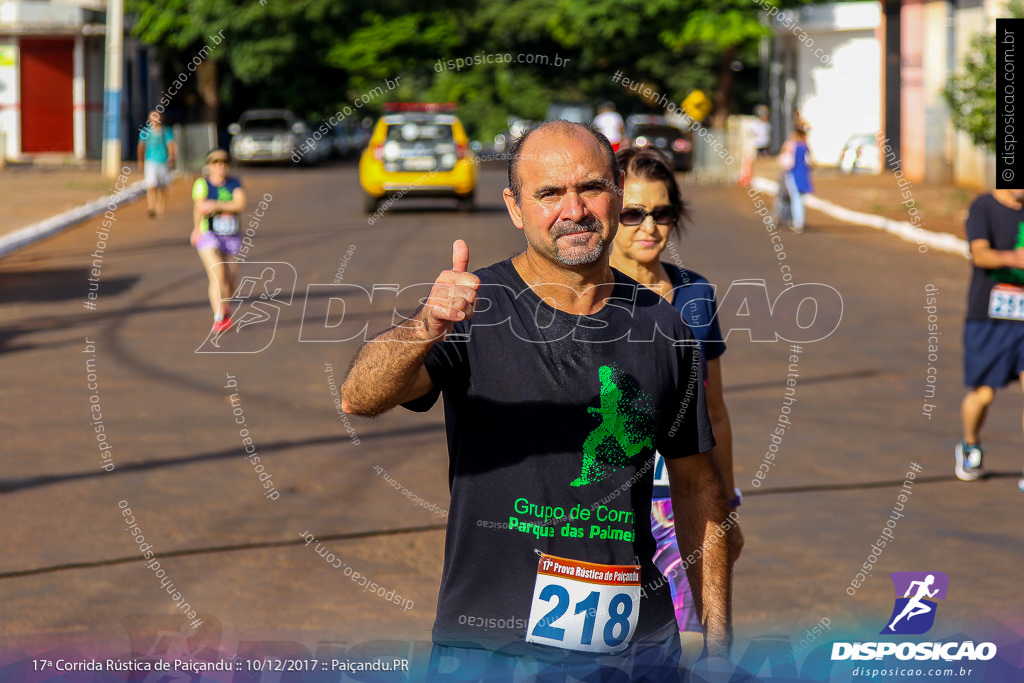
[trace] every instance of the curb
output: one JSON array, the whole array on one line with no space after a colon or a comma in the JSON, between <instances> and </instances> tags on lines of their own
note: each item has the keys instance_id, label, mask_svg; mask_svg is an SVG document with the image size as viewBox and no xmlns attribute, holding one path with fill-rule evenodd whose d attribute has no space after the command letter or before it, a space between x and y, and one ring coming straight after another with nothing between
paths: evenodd
<instances>
[{"instance_id":1,"label":"curb","mask_svg":"<svg viewBox=\"0 0 1024 683\"><path fill-rule=\"evenodd\" d=\"M146 182L138 181L127 187L122 192L112 194L87 203L60 214L17 230L0 237L0 258L40 240L58 233L82 221L101 214L105 211L116 209L121 205L135 200L146 193Z\"/></svg>"},{"instance_id":2,"label":"curb","mask_svg":"<svg viewBox=\"0 0 1024 683\"><path fill-rule=\"evenodd\" d=\"M807 206L820 211L838 220L884 231L896 236L905 241L934 250L961 256L966 259L970 260L970 251L968 243L963 239L951 234L932 232L906 221L897 221L880 216L854 211L809 194L804 200ZM775 195L778 191L778 182L755 176L751 181L751 187L767 194Z\"/></svg>"}]
</instances>

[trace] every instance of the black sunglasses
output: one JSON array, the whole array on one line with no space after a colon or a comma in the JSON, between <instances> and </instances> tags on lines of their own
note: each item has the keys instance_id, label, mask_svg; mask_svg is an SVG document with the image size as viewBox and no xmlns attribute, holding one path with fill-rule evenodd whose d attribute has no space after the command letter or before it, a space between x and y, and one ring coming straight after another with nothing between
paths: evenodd
<instances>
[{"instance_id":1,"label":"black sunglasses","mask_svg":"<svg viewBox=\"0 0 1024 683\"><path fill-rule=\"evenodd\" d=\"M646 220L647 216L652 216L656 224L666 225L670 225L674 223L676 219L676 214L674 209L670 206L660 206L651 211L640 208L628 208L621 211L619 220L621 224L629 226L637 226L642 224Z\"/></svg>"}]
</instances>

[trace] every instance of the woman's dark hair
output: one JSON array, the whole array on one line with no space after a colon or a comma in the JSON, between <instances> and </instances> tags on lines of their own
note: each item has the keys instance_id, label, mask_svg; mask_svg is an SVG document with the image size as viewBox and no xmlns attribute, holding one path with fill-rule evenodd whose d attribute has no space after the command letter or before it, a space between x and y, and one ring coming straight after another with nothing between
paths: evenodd
<instances>
[{"instance_id":1,"label":"woman's dark hair","mask_svg":"<svg viewBox=\"0 0 1024 683\"><path fill-rule=\"evenodd\" d=\"M675 176L671 163L659 150L648 148L631 148L619 149L616 155L620 169L624 170L626 182L631 177L641 178L650 181L659 181L665 184L670 204L675 211L676 219L671 228L676 234L683 230L690 217L689 204L683 200Z\"/></svg>"}]
</instances>

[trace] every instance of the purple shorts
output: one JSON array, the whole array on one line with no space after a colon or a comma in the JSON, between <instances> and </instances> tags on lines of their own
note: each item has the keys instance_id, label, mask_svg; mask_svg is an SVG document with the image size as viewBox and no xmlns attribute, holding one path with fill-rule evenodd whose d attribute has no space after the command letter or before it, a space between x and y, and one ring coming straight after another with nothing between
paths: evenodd
<instances>
[{"instance_id":1,"label":"purple shorts","mask_svg":"<svg viewBox=\"0 0 1024 683\"><path fill-rule=\"evenodd\" d=\"M692 594L685 571L682 566L682 559L677 545L672 508L670 499L653 499L651 520L653 533L657 546L653 562L668 579L675 610L676 620L680 631L703 632L694 606Z\"/></svg>"},{"instance_id":2,"label":"purple shorts","mask_svg":"<svg viewBox=\"0 0 1024 683\"><path fill-rule=\"evenodd\" d=\"M240 235L218 235L210 231L201 233L196 244L196 249L203 249L214 248L221 253L229 255L235 255L239 253L242 239Z\"/></svg>"}]
</instances>

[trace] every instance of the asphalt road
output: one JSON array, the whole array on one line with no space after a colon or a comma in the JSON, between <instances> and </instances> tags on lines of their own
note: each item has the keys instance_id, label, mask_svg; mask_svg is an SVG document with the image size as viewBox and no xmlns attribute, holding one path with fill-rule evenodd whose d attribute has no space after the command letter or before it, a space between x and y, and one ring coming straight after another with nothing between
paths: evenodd
<instances>
[{"instance_id":1,"label":"asphalt road","mask_svg":"<svg viewBox=\"0 0 1024 683\"><path fill-rule=\"evenodd\" d=\"M251 326L210 343L205 276L188 240L190 209L187 185L177 184L165 220L148 219L142 203L120 209L100 253L96 220L0 260L0 428L7 444L0 484L4 547L0 562L0 664L56 650L87 655L198 653L204 646L228 655L272 652L293 656L374 649L392 657L427 648L441 566L448 487L441 406L422 416L398 410L373 421L340 416L333 397L362 334L388 325L396 295L381 286L426 284L450 264L451 241L466 239L473 268L510 256L524 246L501 202L504 166L483 167L476 213L458 214L453 203L401 201L370 226L352 164L309 169L242 169L251 208L266 200L244 271L254 279ZM736 662L770 635L806 642L798 662L825 639L874 640L893 609L892 571L945 572L950 586L928 639L958 634L1010 644L1024 633L1020 508L1021 400L1017 388L1008 389L991 410L986 433L988 479L962 484L952 475L952 447L959 434L962 317L968 271L962 260L810 214L807 234L784 233L773 244L746 192L736 187L690 186L695 221L677 247L678 258L717 284L729 349L724 359L726 396L733 419L737 480L746 497L740 513L747 545L735 573ZM927 301L931 289L939 339L929 358ZM804 633L825 619L831 629L811 645ZM891 541L878 555L870 550L889 520ZM902 504L897 499L915 462L918 471ZM783 412L789 421L775 445L770 438ZM411 286L397 298L404 306L421 290ZM144 561L140 533L160 567ZM871 574L850 587L870 555ZM189 609L203 622L196 633L187 625ZM925 399L931 372L935 397ZM256 451L262 470L244 455Z\"/></svg>"}]
</instances>

